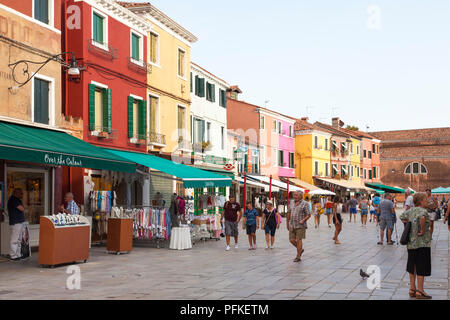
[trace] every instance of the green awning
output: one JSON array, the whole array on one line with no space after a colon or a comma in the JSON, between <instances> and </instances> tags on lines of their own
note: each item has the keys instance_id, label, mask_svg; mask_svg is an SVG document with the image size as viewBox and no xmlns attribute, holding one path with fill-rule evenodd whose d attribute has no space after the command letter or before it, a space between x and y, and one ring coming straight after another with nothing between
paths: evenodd
<instances>
[{"instance_id":1,"label":"green awning","mask_svg":"<svg viewBox=\"0 0 450 320\"><path fill-rule=\"evenodd\" d=\"M432 190L432 194L450 194L450 188L446 188L440 187Z\"/></svg>"},{"instance_id":2,"label":"green awning","mask_svg":"<svg viewBox=\"0 0 450 320\"><path fill-rule=\"evenodd\" d=\"M385 193L386 192L381 190L375 189L373 189L374 191L381 195L384 195Z\"/></svg>"},{"instance_id":3,"label":"green awning","mask_svg":"<svg viewBox=\"0 0 450 320\"><path fill-rule=\"evenodd\" d=\"M144 166L176 177L184 181L185 188L223 187L229 187L232 183L232 179L206 171L191 167L168 160L162 158L147 154L127 152L109 149L104 149L115 155Z\"/></svg>"},{"instance_id":4,"label":"green awning","mask_svg":"<svg viewBox=\"0 0 450 320\"><path fill-rule=\"evenodd\" d=\"M136 173L136 164L125 159L107 152L100 148L83 141L63 132L2 122L0 122L0 159L16 161L31 162L60 166L78 167L85 168L129 172Z\"/></svg>"},{"instance_id":5,"label":"green awning","mask_svg":"<svg viewBox=\"0 0 450 320\"><path fill-rule=\"evenodd\" d=\"M392 187L378 183L366 183L366 185L367 187L375 189L384 191L390 193L400 193L404 194L405 192L405 190L400 188Z\"/></svg>"},{"instance_id":6,"label":"green awning","mask_svg":"<svg viewBox=\"0 0 450 320\"><path fill-rule=\"evenodd\" d=\"M207 167L203 166L195 166L195 168L215 173L216 174L230 178L234 181L235 177L234 173L232 172L227 171L223 169Z\"/></svg>"}]
</instances>

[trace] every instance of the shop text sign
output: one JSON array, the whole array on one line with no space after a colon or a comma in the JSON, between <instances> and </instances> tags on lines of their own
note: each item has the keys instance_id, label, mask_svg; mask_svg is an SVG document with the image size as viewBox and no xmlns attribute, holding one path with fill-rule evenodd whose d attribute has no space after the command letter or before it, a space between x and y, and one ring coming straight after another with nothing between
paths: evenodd
<instances>
[{"instance_id":1,"label":"shop text sign","mask_svg":"<svg viewBox=\"0 0 450 320\"><path fill-rule=\"evenodd\" d=\"M47 154L45 154L44 159L44 163L53 165L62 166L82 167L82 162L81 160L77 160L75 157L71 156L62 156L64 155L55 156Z\"/></svg>"}]
</instances>

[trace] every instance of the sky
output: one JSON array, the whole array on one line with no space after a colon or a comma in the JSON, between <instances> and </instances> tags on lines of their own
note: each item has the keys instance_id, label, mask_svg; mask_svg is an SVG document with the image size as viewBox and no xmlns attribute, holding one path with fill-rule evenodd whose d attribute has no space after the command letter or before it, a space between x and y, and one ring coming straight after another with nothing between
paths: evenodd
<instances>
[{"instance_id":1,"label":"sky","mask_svg":"<svg viewBox=\"0 0 450 320\"><path fill-rule=\"evenodd\" d=\"M233 85L238 85L243 92L241 100L269 108L292 117L309 117L310 122L319 121L331 124L331 117L340 117L347 125L354 125L365 131L376 131L444 127L450 126L450 0L420 0L269 0L232 0L222 1L200 0L155 0L150 2L199 38L192 46L192 61Z\"/></svg>"}]
</instances>

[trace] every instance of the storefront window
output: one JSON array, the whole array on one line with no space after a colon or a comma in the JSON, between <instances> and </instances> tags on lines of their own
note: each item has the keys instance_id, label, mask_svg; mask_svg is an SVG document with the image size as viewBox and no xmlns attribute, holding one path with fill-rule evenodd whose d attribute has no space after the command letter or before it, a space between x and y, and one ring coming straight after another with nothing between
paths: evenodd
<instances>
[{"instance_id":1,"label":"storefront window","mask_svg":"<svg viewBox=\"0 0 450 320\"><path fill-rule=\"evenodd\" d=\"M31 225L35 225L40 223L40 216L48 215L48 199L49 195L48 191L48 172L44 171L22 169L16 168L8 168L7 173L7 184L6 201L10 198L14 190L20 188L23 192L23 204L25 208L25 220Z\"/></svg>"}]
</instances>

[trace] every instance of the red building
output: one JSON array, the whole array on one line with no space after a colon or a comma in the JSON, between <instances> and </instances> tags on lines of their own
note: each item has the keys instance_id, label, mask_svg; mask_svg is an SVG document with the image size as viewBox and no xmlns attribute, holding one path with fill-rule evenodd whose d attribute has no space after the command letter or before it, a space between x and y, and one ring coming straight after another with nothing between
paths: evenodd
<instances>
[{"instance_id":1,"label":"red building","mask_svg":"<svg viewBox=\"0 0 450 320\"><path fill-rule=\"evenodd\" d=\"M139 152L147 152L147 75L150 70L146 61L147 51L147 34L151 26L132 12L111 0L64 0L61 12L65 13L62 40L63 51L73 52L79 65L85 68L77 82L68 81L68 75L63 83L64 115L83 118L83 140L97 146ZM87 180L82 178L89 172L75 169L64 172L66 189L72 190L80 201L83 196L83 187Z\"/></svg>"}]
</instances>

